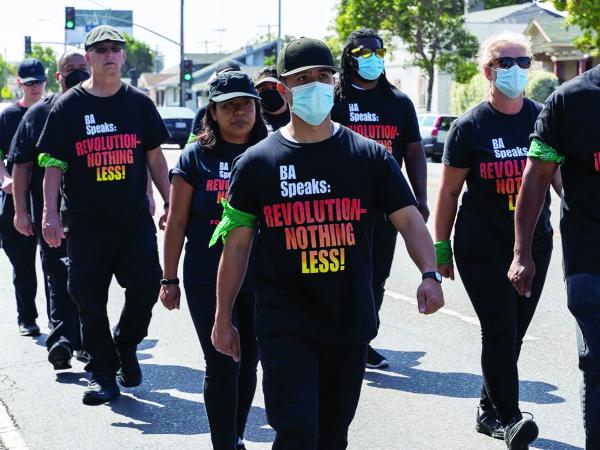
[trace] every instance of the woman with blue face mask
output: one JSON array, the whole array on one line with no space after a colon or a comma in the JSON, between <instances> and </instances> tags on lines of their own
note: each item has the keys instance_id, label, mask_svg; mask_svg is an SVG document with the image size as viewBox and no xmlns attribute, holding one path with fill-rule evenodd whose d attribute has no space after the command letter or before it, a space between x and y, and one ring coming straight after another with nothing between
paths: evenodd
<instances>
[{"instance_id":1,"label":"woman with blue face mask","mask_svg":"<svg viewBox=\"0 0 600 450\"><path fill-rule=\"evenodd\" d=\"M529 138L542 105L523 96L532 59L530 40L521 34L505 32L485 40L480 49L480 66L483 74L490 84L489 98L457 118L449 133L444 148L442 176L435 221L436 245L439 273L454 280L454 268L450 236L456 215L458 199L466 180L467 188L463 195L454 231L454 257L460 276L481 324L483 385L475 425L476 431L505 441L508 448L515 450L525 449L538 436L538 428L532 418L523 416L519 408L519 383L517 365L523 338L531 321L541 294L551 255L553 233L550 223L549 192L536 227L533 248L533 257L537 270L529 297L519 296L508 280L506 275L511 263L514 243L514 211L523 173L526 169ZM560 196L561 184L559 175L552 183Z\"/></svg>"}]
</instances>

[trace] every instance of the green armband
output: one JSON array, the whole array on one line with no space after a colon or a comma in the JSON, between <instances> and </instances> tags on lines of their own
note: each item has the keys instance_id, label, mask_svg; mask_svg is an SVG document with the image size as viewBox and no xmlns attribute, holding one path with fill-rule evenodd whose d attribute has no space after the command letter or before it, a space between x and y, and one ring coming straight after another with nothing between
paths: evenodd
<instances>
[{"instance_id":1,"label":"green armband","mask_svg":"<svg viewBox=\"0 0 600 450\"><path fill-rule=\"evenodd\" d=\"M447 264L451 264L453 261L453 254L450 240L445 241L439 241L434 244L435 248L436 258L438 265Z\"/></svg>"},{"instance_id":2,"label":"green armband","mask_svg":"<svg viewBox=\"0 0 600 450\"><path fill-rule=\"evenodd\" d=\"M230 205L227 200L222 199L221 203L224 209L223 212L222 219L216 228L209 243L209 247L211 247L221 238L224 244L226 242L226 238L230 231L238 227L242 227L255 228L257 225L257 217L251 214L238 210Z\"/></svg>"},{"instance_id":3,"label":"green armband","mask_svg":"<svg viewBox=\"0 0 600 450\"><path fill-rule=\"evenodd\" d=\"M533 139L528 152L527 156L531 158L538 159L542 161L549 162L553 162L557 164L563 164L565 160L565 156L561 155L552 147L537 139Z\"/></svg>"},{"instance_id":4,"label":"green armband","mask_svg":"<svg viewBox=\"0 0 600 450\"><path fill-rule=\"evenodd\" d=\"M193 143L196 139L196 135L194 133L190 133L187 141L187 144Z\"/></svg>"},{"instance_id":5,"label":"green armband","mask_svg":"<svg viewBox=\"0 0 600 450\"><path fill-rule=\"evenodd\" d=\"M5 158L5 154L3 150L1 148L0 151L0 160L6 159Z\"/></svg>"},{"instance_id":6,"label":"green armband","mask_svg":"<svg viewBox=\"0 0 600 450\"><path fill-rule=\"evenodd\" d=\"M65 173L68 169L68 165L67 163L52 157L46 153L41 153L38 157L38 165L45 168L50 167L58 167Z\"/></svg>"}]
</instances>

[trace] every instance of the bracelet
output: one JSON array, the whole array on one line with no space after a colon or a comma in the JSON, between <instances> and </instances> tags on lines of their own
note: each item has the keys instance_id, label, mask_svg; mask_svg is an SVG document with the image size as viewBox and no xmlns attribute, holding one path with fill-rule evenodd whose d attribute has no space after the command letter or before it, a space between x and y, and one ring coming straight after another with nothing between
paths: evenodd
<instances>
[{"instance_id":1,"label":"bracelet","mask_svg":"<svg viewBox=\"0 0 600 450\"><path fill-rule=\"evenodd\" d=\"M169 208L170 204L170 203L171 202L167 201L165 203L164 201L163 209L165 209L165 210Z\"/></svg>"},{"instance_id":2,"label":"bracelet","mask_svg":"<svg viewBox=\"0 0 600 450\"><path fill-rule=\"evenodd\" d=\"M172 279L162 279L160 280L160 284L161 286L170 285L179 285L179 280L178 278L174 278Z\"/></svg>"}]
</instances>

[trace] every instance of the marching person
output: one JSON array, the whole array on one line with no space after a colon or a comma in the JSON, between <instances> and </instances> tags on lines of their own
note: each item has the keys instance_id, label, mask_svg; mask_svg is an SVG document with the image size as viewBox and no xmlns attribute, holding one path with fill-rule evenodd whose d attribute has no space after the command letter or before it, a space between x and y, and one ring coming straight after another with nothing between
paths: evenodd
<instances>
[{"instance_id":1,"label":"marching person","mask_svg":"<svg viewBox=\"0 0 600 450\"><path fill-rule=\"evenodd\" d=\"M514 258L508 275L519 294L530 298L535 295L536 277L545 268L536 261L535 248L535 225L539 215L543 213L545 193L559 166L563 181L562 213L560 226L568 306L576 320L578 331L579 367L583 373L582 400L586 450L600 449L600 264L598 257L600 250L600 212L595 194L600 188L600 150L594 139L590 139L590 131L595 129L600 108L600 65L596 67L563 84L550 96L536 123L529 152L529 157L517 203L515 226Z\"/></svg>"},{"instance_id":2,"label":"marching person","mask_svg":"<svg viewBox=\"0 0 600 450\"><path fill-rule=\"evenodd\" d=\"M405 161L407 173L417 200L417 207L426 222L429 215L426 184L427 176L427 166L414 105L407 95L395 88L387 79L384 68L384 59L386 52L382 38L371 29L359 29L349 35L341 58L343 70L335 91L335 103L332 113L332 120L338 122L354 131L383 145L401 166ZM379 313L384 297L385 283L390 274L396 245L397 231L393 223L382 213L376 216L373 234L372 264L373 268L373 294L379 322ZM385 357L369 345L367 357L367 368L383 368L389 365Z\"/></svg>"},{"instance_id":3,"label":"marching person","mask_svg":"<svg viewBox=\"0 0 600 450\"><path fill-rule=\"evenodd\" d=\"M0 239L3 248L13 267L13 281L17 306L17 317L19 332L22 336L36 336L40 335L40 329L36 322L38 315L35 303L37 288L37 279L35 267L36 239L33 235L24 236L16 230L13 222L15 213L13 199L12 161L8 160L6 166L4 161L9 155L11 142L22 119L27 110L41 99L44 93L47 78L44 67L39 60L32 58L27 58L19 65L17 82L23 93L22 98L2 111L0 119Z\"/></svg>"},{"instance_id":4,"label":"marching person","mask_svg":"<svg viewBox=\"0 0 600 450\"><path fill-rule=\"evenodd\" d=\"M522 34L506 32L487 38L480 48L480 68L490 84L489 98L459 117L450 130L444 150L441 186L439 190L435 226L438 268L444 277L455 278L450 237L456 214L458 199L466 180L467 189L463 196L454 231L454 249L457 268L481 324L482 336L482 351L481 360L484 382L476 417L476 431L504 441L509 449L526 449L539 433L534 420L523 416L519 408L519 382L517 365L523 338L532 319L543 287L552 251L552 230L550 222L550 193L545 193L543 211L535 230L533 253L538 269L530 298L518 295L506 278L514 244L514 214L516 198L525 168L529 138L542 105L523 96L532 57L530 40ZM555 186L560 193L560 178Z\"/></svg>"},{"instance_id":5,"label":"marching person","mask_svg":"<svg viewBox=\"0 0 600 450\"><path fill-rule=\"evenodd\" d=\"M40 254L43 271L48 290L51 329L46 339L46 346L48 350L48 359L56 371L72 367L70 361L74 351L82 354L79 317L76 305L67 292L67 269L62 259L66 258L66 247L63 242L59 248L52 248L43 240L41 227L43 203L43 192L42 185L44 170L37 165L38 152L36 146L50 111L60 97L59 93L47 97L29 109L23 118L12 142L9 159L13 164L13 193L15 209L14 222L15 229L24 236L37 236L40 247ZM69 51L59 58L55 75L63 93L72 87L89 77L89 67L82 54L77 51ZM29 208L31 198L31 215Z\"/></svg>"},{"instance_id":6,"label":"marching person","mask_svg":"<svg viewBox=\"0 0 600 450\"><path fill-rule=\"evenodd\" d=\"M83 396L84 404L100 404L116 398L120 393L115 378L118 370L118 382L125 387L138 386L143 380L135 349L147 334L153 306L157 302L161 272L158 257L155 226L149 211L146 193L148 169L167 207L169 187L167 166L160 146L168 137L168 132L150 98L132 86L122 83L120 75L125 58L124 37L111 26L101 25L89 32L85 39L85 58L91 67L91 78L72 88L60 97L50 113L38 144L40 164L46 168L44 178L44 207L42 225L44 238L50 247L58 247L66 236L68 263L68 288L79 309L82 326L83 345L91 358L85 369L91 373L90 383ZM107 314L108 289L113 275L125 290L125 302L119 322L111 335ZM64 207L60 218L57 207L61 178Z\"/></svg>"},{"instance_id":7,"label":"marching person","mask_svg":"<svg viewBox=\"0 0 600 450\"><path fill-rule=\"evenodd\" d=\"M373 222L378 211L385 212L404 237L411 256L424 276L417 293L420 313L431 314L444 304L431 238L397 163L381 146L331 121L330 112L333 106L335 65L330 51L322 41L302 37L288 43L280 54L277 65L278 91L291 107L291 122L246 151L234 163L229 191L229 203L225 203L223 217L213 236L214 241L221 235L225 242L217 277L217 305L212 340L218 351L240 361L240 336L232 321L235 300L244 279L248 259L257 229L256 296L255 332L264 375L263 386L268 421L277 433L273 449L343 449L347 447L347 433L358 403L365 367L368 341L376 334L376 316L371 285L371 246Z\"/></svg>"},{"instance_id":8,"label":"marching person","mask_svg":"<svg viewBox=\"0 0 600 450\"><path fill-rule=\"evenodd\" d=\"M261 100L262 116L267 126L268 133L271 133L288 124L290 120L290 113L288 105L277 91L277 86L278 82L276 69L273 67L266 67L256 75L255 86Z\"/></svg>"},{"instance_id":9,"label":"marching person","mask_svg":"<svg viewBox=\"0 0 600 450\"><path fill-rule=\"evenodd\" d=\"M206 368L203 391L214 450L244 450L243 438L246 422L255 392L258 357L253 329L254 313L254 289L252 275L248 274L236 298L233 319L240 332L242 357L239 363L215 350L211 342L211 336L216 308L216 276L222 245L208 246L210 238L220 219L222 211L221 200L226 199L230 172L234 159L268 135L260 113L260 99L248 75L237 71L228 71L217 76L210 83L208 108L196 141L185 148L171 174L170 210L166 226L164 246L164 269L160 297L166 308L179 308L180 292L177 270L185 236L187 239L184 263L184 284L189 308L204 355Z\"/></svg>"}]
</instances>

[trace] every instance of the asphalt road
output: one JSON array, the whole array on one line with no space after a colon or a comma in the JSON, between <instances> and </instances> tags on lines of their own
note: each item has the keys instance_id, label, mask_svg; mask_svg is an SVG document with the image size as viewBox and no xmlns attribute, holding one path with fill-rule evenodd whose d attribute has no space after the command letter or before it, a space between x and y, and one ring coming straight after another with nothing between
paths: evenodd
<instances>
[{"instance_id":1,"label":"asphalt road","mask_svg":"<svg viewBox=\"0 0 600 450\"><path fill-rule=\"evenodd\" d=\"M157 304L149 335L138 349L145 379L142 387L124 390L121 398L109 405L90 407L81 404L85 375L81 363L75 361L72 371L54 372L48 361L43 338L25 338L18 336L9 262L2 252L0 263L0 438L0 447L42 450L133 449L210 449L210 440L202 394L203 358L185 302L180 311L170 312ZM420 316L413 300L420 277L399 239L395 261L382 311L382 328L374 343L391 362L390 369L366 372L360 404L350 431L350 449L447 450L504 449L504 443L474 432L475 409L482 381L480 367L480 331L472 307L459 280L443 283L447 306L433 317ZM533 412L541 430L540 437L531 448L553 450L574 450L584 447L579 405L579 373L577 367L574 322L567 310L561 267L560 237L555 236L555 248L547 283L536 315L527 335L520 361L522 410ZM275 435L266 422L262 392L259 386L251 413L246 436L248 449L268 449ZM123 299L122 290L114 282L110 292L110 314L113 322L118 316ZM432 208L439 181L440 165L429 163L429 195ZM43 331L47 334L43 291L39 289L38 304ZM165 152L171 167L180 151L170 149ZM554 219L556 224L558 202L554 201Z\"/></svg>"}]
</instances>

